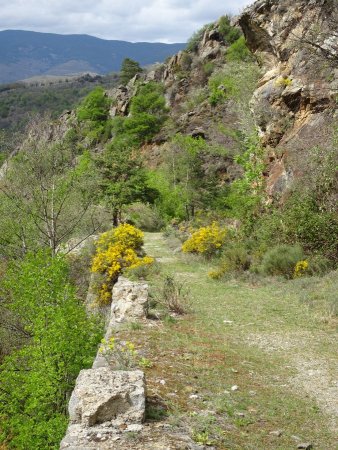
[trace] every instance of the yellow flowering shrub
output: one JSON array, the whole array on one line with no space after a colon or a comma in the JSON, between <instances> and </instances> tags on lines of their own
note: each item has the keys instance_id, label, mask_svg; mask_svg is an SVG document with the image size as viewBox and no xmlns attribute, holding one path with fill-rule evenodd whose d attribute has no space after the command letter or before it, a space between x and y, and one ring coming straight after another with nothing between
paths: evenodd
<instances>
[{"instance_id":1,"label":"yellow flowering shrub","mask_svg":"<svg viewBox=\"0 0 338 450\"><path fill-rule=\"evenodd\" d=\"M294 273L294 278L298 278L303 276L304 275L305 275L308 270L309 266L309 264L307 260L301 260L300 262L299 260L295 266Z\"/></svg>"},{"instance_id":2,"label":"yellow flowering shrub","mask_svg":"<svg viewBox=\"0 0 338 450\"><path fill-rule=\"evenodd\" d=\"M96 253L93 259L91 272L103 274L105 279L99 290L99 305L106 305L110 303L112 286L116 282L119 275L127 268L132 269L142 266L152 264L154 259L148 256L140 256L143 243L143 233L132 225L126 224L122 224L117 227L102 234L96 243Z\"/></svg>"},{"instance_id":3,"label":"yellow flowering shrub","mask_svg":"<svg viewBox=\"0 0 338 450\"><path fill-rule=\"evenodd\" d=\"M221 228L215 221L211 225L199 228L198 230L194 232L188 240L183 243L182 247L182 251L188 253L195 253L202 254L206 256L210 256L216 253L224 245L227 233L225 228Z\"/></svg>"}]
</instances>

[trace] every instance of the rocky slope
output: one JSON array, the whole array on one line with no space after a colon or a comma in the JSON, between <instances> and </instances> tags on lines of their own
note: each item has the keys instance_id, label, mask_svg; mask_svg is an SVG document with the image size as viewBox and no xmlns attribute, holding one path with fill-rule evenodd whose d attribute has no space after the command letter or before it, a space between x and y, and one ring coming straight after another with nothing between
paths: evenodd
<instances>
[{"instance_id":1,"label":"rocky slope","mask_svg":"<svg viewBox=\"0 0 338 450\"><path fill-rule=\"evenodd\" d=\"M330 146L333 124L337 122L338 66L338 10L336 1L326 0L304 0L290 1L260 0L244 11L238 22L244 33L249 47L261 63L265 72L254 94L252 101L252 109L262 140L270 156L270 163L268 183L268 193L273 194L282 193L290 184L294 178L302 175L307 168L309 149L318 146L325 148Z\"/></svg>"},{"instance_id":2,"label":"rocky slope","mask_svg":"<svg viewBox=\"0 0 338 450\"><path fill-rule=\"evenodd\" d=\"M255 124L265 148L268 163L267 178L267 192L270 196L279 198L292 184L293 180L302 176L308 167L309 150L317 145L326 148L332 145L332 129L337 120L336 100L338 92L338 31L338 8L333 0L281 0L259 0L245 10L241 16L233 21L243 30L248 46L255 56L262 70L262 76L252 97L251 107ZM212 64L214 72L226 67L225 54L228 46L221 40L218 23L207 29L195 53L180 52L171 58L167 64L159 66L145 76L145 81L157 80L164 83L171 118L177 131L194 136L201 136L210 142L220 144L236 153L238 149L235 140L221 132L219 125L238 130L238 113L230 100L214 107L206 100L194 104L194 96L207 91L208 75L205 70L206 64ZM128 105L135 92L137 77L126 87L121 87L109 94L117 100L111 112L113 116L128 114ZM230 157L206 162L206 164L217 164L224 178L231 182L241 172ZM146 148L145 155L152 161L159 159L166 136L162 134L156 142Z\"/></svg>"}]
</instances>

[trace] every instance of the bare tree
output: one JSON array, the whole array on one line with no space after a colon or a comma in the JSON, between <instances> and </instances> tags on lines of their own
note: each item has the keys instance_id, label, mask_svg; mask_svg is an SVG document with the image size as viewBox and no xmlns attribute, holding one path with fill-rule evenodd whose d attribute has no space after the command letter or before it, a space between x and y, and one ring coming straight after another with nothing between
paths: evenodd
<instances>
[{"instance_id":1,"label":"bare tree","mask_svg":"<svg viewBox=\"0 0 338 450\"><path fill-rule=\"evenodd\" d=\"M0 211L0 243L3 253L16 251L20 249L21 253L41 247L49 247L54 255L60 250L62 244L77 234L82 237L76 239L68 251L75 247L88 236L94 233L100 225L93 210L95 180L90 171L90 162L86 155L79 157L73 147L66 142L53 143L33 137L17 155L13 157L8 165L6 173L0 183L1 200Z\"/></svg>"}]
</instances>

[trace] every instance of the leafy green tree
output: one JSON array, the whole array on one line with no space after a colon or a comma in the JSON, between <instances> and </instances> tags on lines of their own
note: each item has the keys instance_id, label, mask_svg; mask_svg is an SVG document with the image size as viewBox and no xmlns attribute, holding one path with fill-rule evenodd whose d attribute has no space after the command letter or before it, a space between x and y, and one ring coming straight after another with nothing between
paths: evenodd
<instances>
[{"instance_id":1,"label":"leafy green tree","mask_svg":"<svg viewBox=\"0 0 338 450\"><path fill-rule=\"evenodd\" d=\"M19 450L36 449L57 449L67 426L67 404L77 376L80 370L91 365L101 334L101 327L93 317L88 317L84 307L76 298L74 288L69 284L68 269L65 257L53 256L49 252L40 252L34 255L29 253L21 262L12 263L1 283L1 322L3 318L3 311L7 311L13 323L21 326L10 331L22 334L23 344L6 357L0 367L0 419L1 423L0 442L6 442L7 447ZM0 325L10 327L10 323Z\"/></svg>"},{"instance_id":2,"label":"leafy green tree","mask_svg":"<svg viewBox=\"0 0 338 450\"><path fill-rule=\"evenodd\" d=\"M127 85L128 82L137 74L142 72L143 71L141 67L138 62L129 58L125 58L122 63L121 67L120 76L120 81L123 85Z\"/></svg>"},{"instance_id":3,"label":"leafy green tree","mask_svg":"<svg viewBox=\"0 0 338 450\"><path fill-rule=\"evenodd\" d=\"M228 61L239 61L237 62L246 61L251 61L255 60L253 55L247 46L246 43L244 36L241 36L240 38L231 44L226 53L226 57Z\"/></svg>"},{"instance_id":4,"label":"leafy green tree","mask_svg":"<svg viewBox=\"0 0 338 450\"><path fill-rule=\"evenodd\" d=\"M121 218L121 213L123 206L138 201L147 201L152 202L156 196L156 191L147 187L147 179L145 171L142 166L140 155L135 149L126 142L122 140L115 140L106 148L102 157L98 161L98 166L100 174L100 195L103 202L112 212L114 226L118 224Z\"/></svg>"},{"instance_id":5,"label":"leafy green tree","mask_svg":"<svg viewBox=\"0 0 338 450\"><path fill-rule=\"evenodd\" d=\"M219 208L220 199L224 198L226 188L220 185L217 179L217 165L210 164L210 155L222 156L222 149L208 145L204 139L200 138L197 139L190 136L185 136L178 134L174 138L167 156L166 164L172 191L170 195L174 200L173 192L177 193L181 202L181 211L184 210L184 218L188 220L194 216L197 209L208 209ZM205 162L209 159L209 163Z\"/></svg>"}]
</instances>

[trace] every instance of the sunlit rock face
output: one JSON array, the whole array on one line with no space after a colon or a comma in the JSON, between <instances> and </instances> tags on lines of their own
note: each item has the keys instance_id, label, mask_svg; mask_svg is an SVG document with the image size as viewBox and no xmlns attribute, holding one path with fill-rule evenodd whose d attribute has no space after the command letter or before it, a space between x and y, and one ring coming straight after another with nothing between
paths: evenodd
<instances>
[{"instance_id":1,"label":"sunlit rock face","mask_svg":"<svg viewBox=\"0 0 338 450\"><path fill-rule=\"evenodd\" d=\"M338 94L338 9L335 0L260 0L247 8L237 21L243 30L249 47L257 57L265 72L254 94L251 105L262 141L269 151L270 163L268 185L268 193L272 195L280 195L289 187L294 179L301 176L308 169L309 150L316 146L327 148L332 145L332 132L337 119L336 98Z\"/></svg>"}]
</instances>

